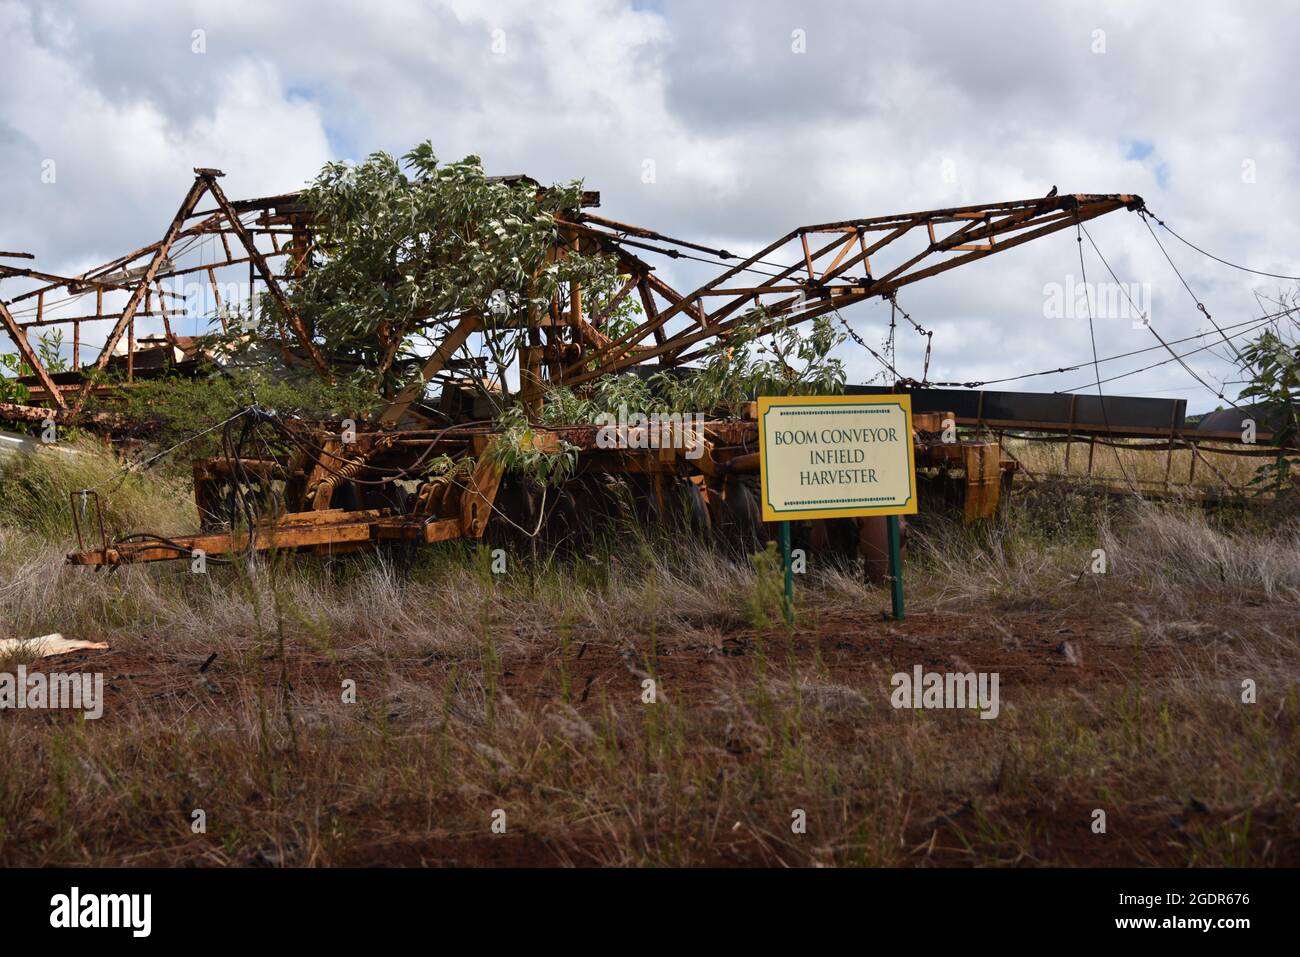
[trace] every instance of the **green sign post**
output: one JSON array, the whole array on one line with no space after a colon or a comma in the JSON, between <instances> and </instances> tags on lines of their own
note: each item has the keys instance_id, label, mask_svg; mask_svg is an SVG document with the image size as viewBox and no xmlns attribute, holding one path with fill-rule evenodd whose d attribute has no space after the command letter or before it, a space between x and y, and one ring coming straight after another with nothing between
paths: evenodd
<instances>
[{"instance_id":1,"label":"green sign post","mask_svg":"<svg viewBox=\"0 0 1300 957\"><path fill-rule=\"evenodd\" d=\"M780 525L780 542L782 565L784 572L784 613L787 624L794 625L793 577L793 572L791 554L791 533L789 521L782 521Z\"/></svg>"},{"instance_id":2,"label":"green sign post","mask_svg":"<svg viewBox=\"0 0 1300 957\"><path fill-rule=\"evenodd\" d=\"M900 523L897 515L888 515L887 522L889 573L891 585L891 595L892 615L895 620L902 620L904 616L904 597L902 568Z\"/></svg>"}]
</instances>

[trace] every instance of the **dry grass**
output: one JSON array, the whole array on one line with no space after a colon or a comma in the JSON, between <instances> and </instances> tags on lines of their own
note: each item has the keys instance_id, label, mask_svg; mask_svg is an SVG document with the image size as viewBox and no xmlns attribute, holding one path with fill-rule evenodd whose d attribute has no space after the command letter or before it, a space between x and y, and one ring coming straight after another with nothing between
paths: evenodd
<instances>
[{"instance_id":1,"label":"dry grass","mask_svg":"<svg viewBox=\"0 0 1300 957\"><path fill-rule=\"evenodd\" d=\"M1123 488L1132 486L1144 491L1166 489L1191 493L1246 488L1265 458L1203 447L1195 454L1189 449L1176 449L1168 452L1142 440L1122 440L1112 445L1098 443L1091 451L1091 478ZM1090 473L1090 451L1087 442L1068 443L1005 437L1004 446L1032 476L1087 479ZM1234 451L1260 452L1260 446L1224 446Z\"/></svg>"},{"instance_id":2,"label":"dry grass","mask_svg":"<svg viewBox=\"0 0 1300 957\"><path fill-rule=\"evenodd\" d=\"M86 437L24 455L0 458L0 529L25 534L38 540L73 543L73 517L68 494L85 489L95 489L101 498L105 528L108 534L133 532L145 528L163 535L195 530L199 521L189 483L157 472L126 472L114 455L94 438ZM97 540L98 530L92 499L87 498L81 526L88 539Z\"/></svg>"},{"instance_id":3,"label":"dry grass","mask_svg":"<svg viewBox=\"0 0 1300 957\"><path fill-rule=\"evenodd\" d=\"M1046 596L1058 603L1080 593L1094 597L1100 578L1092 572L1100 550L1104 553L1105 575L1113 590L1138 591L1156 597L1173 595L1183 603L1201 596L1222 602L1268 601L1292 606L1300 597L1300 521L1277 521L1277 516L1230 509L1215 513L1183 504L1109 499L1066 481L1017 489L1014 500L995 523L967 530L947 521L917 521L911 535L914 558L925 570L919 586L928 599L943 607L970 601L1040 601Z\"/></svg>"},{"instance_id":4,"label":"dry grass","mask_svg":"<svg viewBox=\"0 0 1300 957\"><path fill-rule=\"evenodd\" d=\"M1115 504L1068 489L1041 490L989 527L970 531L936 519L916 525L909 556L909 621L882 623L884 596L841 569L814 569L801 584L798 628L781 627L771 572L673 538L623 537L585 558L513 563L507 576L491 576L478 550L451 544L404 565L376 557L333 561L302 557L193 575L181 564L123 569L111 575L59 564L67 542L9 523L0 526L0 617L6 633L109 639L114 650L60 661L59 668L102 670L112 690L102 721L29 713L0 716L0 864L277 864L472 863L868 865L1113 863L1268 864L1300 862L1300 745L1298 730L1300 544L1294 531L1218 522L1186 508ZM967 712L893 710L888 677L917 663L934 670L1001 670L1003 711L993 722ZM1107 551L1107 575L1087 573L1094 547ZM1108 810L1108 834L1090 832L1094 808ZM1241 704L1241 681L1257 683L1258 704ZM645 679L656 680L657 703L642 703ZM491 833L495 810L506 812L507 834ZM191 830L193 810L206 811L207 833ZM807 833L791 831L793 811L806 812ZM356 682L357 704L344 702L345 682ZM184 510L155 494L152 508Z\"/></svg>"}]
</instances>

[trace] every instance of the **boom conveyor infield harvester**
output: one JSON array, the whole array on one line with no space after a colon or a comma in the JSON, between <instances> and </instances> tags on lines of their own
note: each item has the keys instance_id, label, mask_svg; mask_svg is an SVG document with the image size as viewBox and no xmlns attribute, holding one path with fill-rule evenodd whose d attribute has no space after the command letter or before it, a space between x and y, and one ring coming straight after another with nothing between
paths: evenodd
<instances>
[{"instance_id":1,"label":"boom conveyor infield harvester","mask_svg":"<svg viewBox=\"0 0 1300 957\"><path fill-rule=\"evenodd\" d=\"M556 214L549 257L615 256L621 281L613 295L588 305L576 280L554 296L549 307L502 319L486 307L450 317L415 377L366 422L307 422L251 408L225 425L224 455L194 462L195 496L203 526L198 534L167 538L152 534L108 535L97 492L72 493L80 547L67 558L74 565L106 566L180 558L199 550L212 557L281 549L339 553L389 544L483 538L490 526L563 539L612 514L627 500L641 519L683 514L698 527L753 542L767 538L759 508L757 426L754 417L705 418L693 429L674 422L626 427L617 448L603 448L593 423L545 427L539 417L547 390L558 385L581 391L606 375L685 367L759 316L759 334L811 320L873 297L891 300L900 288L1120 209L1141 210L1138 195L1055 195L797 227L746 258L596 215L600 195L584 191L577 207ZM231 202L219 186L220 170L196 169L196 179L161 240L72 278L0 263L0 277L25 276L41 285L0 305L0 320L30 370L30 405L4 405L0 413L11 419L75 421L98 384L90 372L118 368L128 380L197 363L194 340L173 333L166 279L205 274L217 294L216 271L247 265L250 285L259 279L284 320L283 358L328 377L331 365L286 290L311 267L318 221L300 193ZM502 321L517 325L518 400L532 420L526 440L539 453L563 448L577 457L571 478L549 495L509 471L494 451L504 428L475 414L473 397L458 384L483 366L474 353L475 335ZM917 468L962 476L966 520L992 515L1015 466L993 439L941 440L943 413L917 413L913 420ZM878 552L881 519L840 519L806 523L795 531L808 543L849 554ZM671 287L639 253L736 263L688 294ZM58 325L72 326L74 360L69 371L49 373L28 338L28 328ZM96 360L81 364L81 326L110 327ZM46 309L47 299L61 292L96 307L73 316ZM615 329L607 320L632 295L642 308L633 328ZM219 251L212 262L186 263L182 251L203 239ZM161 319L164 336L136 340L135 322L146 315ZM105 293L128 297L119 311L105 312ZM541 187L525 176L496 178L504 184ZM21 323L11 307L24 303L36 319ZM260 428L274 433L275 443L252 440ZM453 463L435 474L425 468L434 459ZM439 382L441 396L426 395Z\"/></svg>"}]
</instances>

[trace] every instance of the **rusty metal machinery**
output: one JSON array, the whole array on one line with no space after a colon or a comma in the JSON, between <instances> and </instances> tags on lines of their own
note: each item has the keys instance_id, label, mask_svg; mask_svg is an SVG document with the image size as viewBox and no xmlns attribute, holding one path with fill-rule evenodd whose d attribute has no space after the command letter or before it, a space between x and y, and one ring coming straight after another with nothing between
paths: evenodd
<instances>
[{"instance_id":1,"label":"rusty metal machinery","mask_svg":"<svg viewBox=\"0 0 1300 957\"><path fill-rule=\"evenodd\" d=\"M599 306L586 305L576 282L544 312L534 310L512 321L524 332L518 354L521 403L536 419L548 386L579 388L647 363L666 368L686 365L757 317L763 332L806 321L871 298L892 298L900 288L1116 210L1143 208L1140 196L1053 195L1040 198L819 224L794 229L747 258L597 215L598 193L584 193L581 205L558 216L551 256L616 256L623 284ZM80 541L72 564L107 565L178 558L200 550L213 557L271 549L354 550L382 543L480 539L493 521L531 530L534 515L511 519L503 487L511 483L494 451L500 431L461 410L451 426L437 427L423 401L430 386L442 381L448 397L451 370L473 356L473 339L485 326L482 312L446 317L445 332L411 383L345 443L338 423L304 424L252 409L227 427L272 430L278 453L235 454L195 463L195 498L207 527L198 535L169 539L146 535ZM329 376L329 362L285 290L309 263L315 219L296 193L235 202L224 196L216 170L201 169L161 240L73 277L0 264L0 277L26 277L38 285L0 304L0 321L31 370L31 406L7 406L0 414L71 420L97 385L86 373L119 366L128 380L195 361L193 340L175 334L165 280L192 275L206 277L219 301L217 271L247 266L251 288L259 279L285 319L280 348L284 361ZM551 505L578 522L608 477L616 477L660 515L683 508L705 527L762 533L753 487L758 465L755 421L707 420L689 436L675 434L676 424L615 449L599 447L595 425L531 429L537 447L573 449L578 459L574 488ZM943 413L916 415L917 466L964 473L966 518L989 516L997 506L1004 477L1016 467L994 441L941 441ZM681 293L659 277L644 255L684 256L733 264L691 292ZM28 330L58 325L73 329L73 363L56 381L28 340ZM617 304L636 294L644 318L628 331L614 334L606 322ZM82 328L89 323L112 324L94 360L81 363ZM163 323L163 336L137 340L134 323L146 315ZM421 466L444 455L457 464L439 475L425 475ZM66 293L64 301L94 302L94 309L53 310L51 300ZM196 264L185 259L199 243L216 254ZM122 308L105 311L105 293L126 295ZM72 504L86 517L98 500L88 497ZM514 500L528 500L528 490L514 489Z\"/></svg>"},{"instance_id":2,"label":"rusty metal machinery","mask_svg":"<svg viewBox=\"0 0 1300 957\"><path fill-rule=\"evenodd\" d=\"M103 525L98 497L71 496L73 511L91 519L77 524L78 549L67 557L73 565L115 565L189 557L199 551L213 559L260 551L305 549L334 555L386 543L420 543L483 538L491 523L534 534L546 524L556 539L572 536L603 504L610 505L607 483L616 476L632 494L640 493L654 521L684 520L719 537L753 545L764 538L757 495L757 424L754 418L632 426L618 432L618 447L602 449L597 425L534 429L529 441L542 450L573 448L580 464L553 513L529 507L528 488L508 500L503 494L503 467L492 451L500 433L488 426L360 431L344 444L336 431L287 423L255 408L246 414L254 420L264 416L298 451L284 458L225 457L194 462L196 502L211 530L174 539L147 534L109 540ZM913 418L918 467L940 469L955 467L965 472L965 518L987 517L997 508L1003 476L1016 468L993 441L943 441L943 413L922 413ZM223 507L232 486L261 491L260 502L275 504L268 514L253 514L237 527ZM827 542L827 526L840 525L841 552L851 557L866 527L855 520L807 523L806 534ZM417 465L444 453L464 464L437 475L421 475Z\"/></svg>"}]
</instances>

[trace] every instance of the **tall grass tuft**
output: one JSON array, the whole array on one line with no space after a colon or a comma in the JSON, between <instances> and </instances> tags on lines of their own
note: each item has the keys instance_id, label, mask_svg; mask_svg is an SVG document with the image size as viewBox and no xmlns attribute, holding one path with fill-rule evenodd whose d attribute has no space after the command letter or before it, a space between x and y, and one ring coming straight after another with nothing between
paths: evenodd
<instances>
[{"instance_id":1,"label":"tall grass tuft","mask_svg":"<svg viewBox=\"0 0 1300 957\"><path fill-rule=\"evenodd\" d=\"M145 530L165 535L195 530L198 520L188 482L151 473L127 472L112 451L87 438L0 459L0 524L46 541L67 545L74 540L70 493L84 489L96 489L102 504L105 528L109 536ZM88 502L81 528L94 539L99 532L92 502Z\"/></svg>"}]
</instances>

